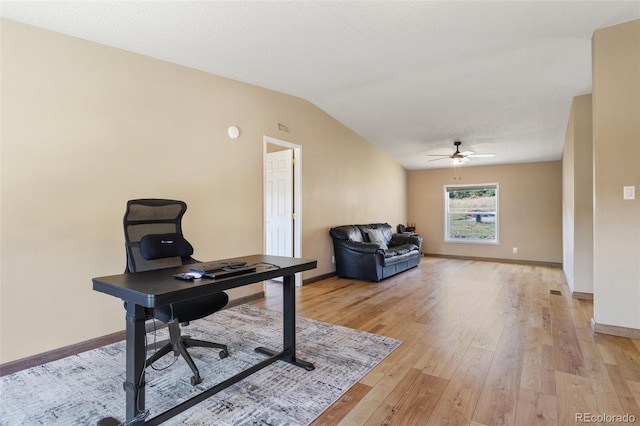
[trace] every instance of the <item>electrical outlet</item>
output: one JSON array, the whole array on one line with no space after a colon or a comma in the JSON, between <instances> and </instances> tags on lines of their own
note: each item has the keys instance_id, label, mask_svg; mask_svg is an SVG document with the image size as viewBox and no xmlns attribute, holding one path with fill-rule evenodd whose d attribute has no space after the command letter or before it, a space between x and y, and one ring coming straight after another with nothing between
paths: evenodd
<instances>
[{"instance_id":1,"label":"electrical outlet","mask_svg":"<svg viewBox=\"0 0 640 426\"><path fill-rule=\"evenodd\" d=\"M517 247L513 247L512 252L514 253L512 254L516 254L518 253L518 249Z\"/></svg>"},{"instance_id":2,"label":"electrical outlet","mask_svg":"<svg viewBox=\"0 0 640 426\"><path fill-rule=\"evenodd\" d=\"M335 256L332 256L331 261L332 264L336 263L335 262Z\"/></svg>"}]
</instances>

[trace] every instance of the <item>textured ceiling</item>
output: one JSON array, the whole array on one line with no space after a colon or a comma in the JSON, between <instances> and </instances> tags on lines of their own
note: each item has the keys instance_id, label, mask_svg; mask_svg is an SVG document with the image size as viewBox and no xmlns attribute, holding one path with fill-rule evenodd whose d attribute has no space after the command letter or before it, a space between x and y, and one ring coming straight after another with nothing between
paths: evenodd
<instances>
[{"instance_id":1,"label":"textured ceiling","mask_svg":"<svg viewBox=\"0 0 640 426\"><path fill-rule=\"evenodd\" d=\"M474 158L468 165L560 160L572 97L591 92L591 37L594 30L640 18L640 1L534 1L490 2L380 1L288 1L284 2L208 1L15 2L1 1L1 16L297 96L308 100L379 147L408 169L450 167L449 160L428 162L427 154L452 154L454 139L463 141L462 150L497 153L495 158Z\"/></svg>"}]
</instances>

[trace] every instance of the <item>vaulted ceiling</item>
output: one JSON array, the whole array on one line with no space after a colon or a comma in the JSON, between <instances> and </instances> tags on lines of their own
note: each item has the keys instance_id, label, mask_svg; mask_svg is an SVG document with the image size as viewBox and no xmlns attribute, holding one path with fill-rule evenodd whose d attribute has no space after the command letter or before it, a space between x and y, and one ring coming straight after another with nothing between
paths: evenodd
<instances>
[{"instance_id":1,"label":"vaulted ceiling","mask_svg":"<svg viewBox=\"0 0 640 426\"><path fill-rule=\"evenodd\" d=\"M304 98L313 103L374 144L409 169L450 167L450 160L434 161L427 154L453 154L455 140L462 140L462 150L496 154L495 158L474 158L469 165L560 160L572 98L591 92L591 37L594 30L640 18L640 1L627 1L213 1L115 1L111 2L67 1L25 2L1 1L0 13L3 17L164 60Z\"/></svg>"}]
</instances>

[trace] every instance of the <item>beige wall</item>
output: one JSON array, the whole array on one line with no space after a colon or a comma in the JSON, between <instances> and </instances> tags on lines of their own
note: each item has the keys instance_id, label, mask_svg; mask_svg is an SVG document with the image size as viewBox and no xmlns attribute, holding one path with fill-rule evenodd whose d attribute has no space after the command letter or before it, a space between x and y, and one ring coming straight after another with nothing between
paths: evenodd
<instances>
[{"instance_id":1,"label":"beige wall","mask_svg":"<svg viewBox=\"0 0 640 426\"><path fill-rule=\"evenodd\" d=\"M304 273L304 279L334 271L328 228L337 224L385 221L394 224L406 221L406 171L378 149L307 101L176 65L2 19L1 36L1 201L0 362L7 362L124 329L122 301L91 290L91 277L123 272L125 264L122 219L127 199L142 197L182 198L190 206L184 219L184 232L196 249L195 257L208 260L263 252L263 135L302 145L303 171L303 257L318 259L318 269ZM262 291L260 284L230 294L234 298ZM232 141L225 132L231 124L241 128L241 138ZM278 122L285 124L290 132L278 131Z\"/></svg>"},{"instance_id":2,"label":"beige wall","mask_svg":"<svg viewBox=\"0 0 640 426\"><path fill-rule=\"evenodd\" d=\"M593 143L592 120L592 95L577 96L573 100L565 141L562 163L563 169L563 269L568 285L574 293L593 294Z\"/></svg>"},{"instance_id":3,"label":"beige wall","mask_svg":"<svg viewBox=\"0 0 640 426\"><path fill-rule=\"evenodd\" d=\"M640 329L640 197L640 113L640 19L596 31L592 37L593 91L594 181L595 208L594 216L594 320L597 325L612 326ZM623 200L623 186L636 186L636 200Z\"/></svg>"},{"instance_id":4,"label":"beige wall","mask_svg":"<svg viewBox=\"0 0 640 426\"><path fill-rule=\"evenodd\" d=\"M560 263L562 259L562 170L561 162L543 162L481 167L461 167L456 170L450 168L430 170L408 171L408 221L416 223L417 230L424 238L423 252L433 254ZM499 244L448 243L444 241L444 185L463 184L483 184L486 183L499 183ZM512 254L513 246L518 248L518 254Z\"/></svg>"}]
</instances>

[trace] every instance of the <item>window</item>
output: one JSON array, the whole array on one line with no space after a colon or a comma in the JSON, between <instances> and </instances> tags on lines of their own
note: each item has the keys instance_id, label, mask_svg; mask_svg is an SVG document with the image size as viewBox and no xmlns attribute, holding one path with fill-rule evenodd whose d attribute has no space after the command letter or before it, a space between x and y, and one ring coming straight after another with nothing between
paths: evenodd
<instances>
[{"instance_id":1,"label":"window","mask_svg":"<svg viewBox=\"0 0 640 426\"><path fill-rule=\"evenodd\" d=\"M498 184L483 184L481 185L445 186L445 241L454 242L498 243Z\"/></svg>"}]
</instances>

